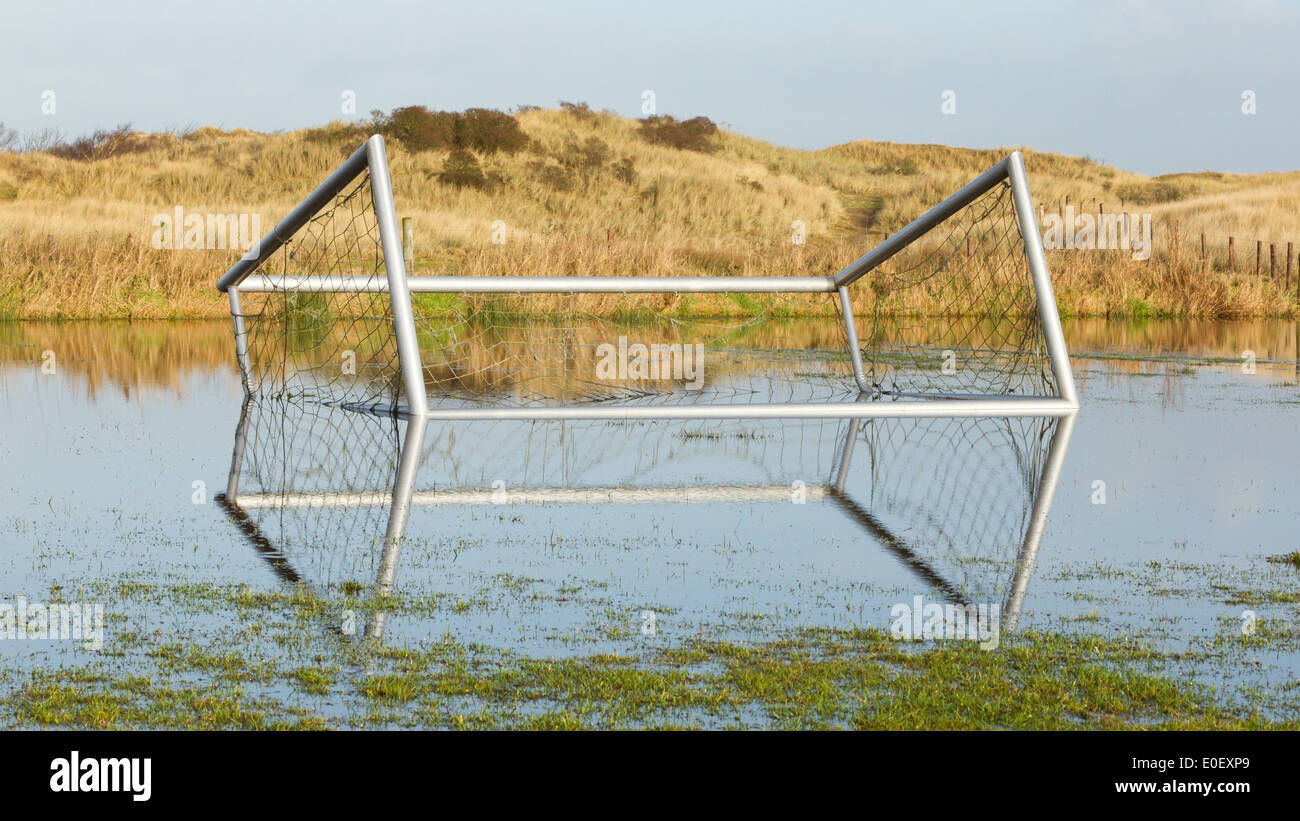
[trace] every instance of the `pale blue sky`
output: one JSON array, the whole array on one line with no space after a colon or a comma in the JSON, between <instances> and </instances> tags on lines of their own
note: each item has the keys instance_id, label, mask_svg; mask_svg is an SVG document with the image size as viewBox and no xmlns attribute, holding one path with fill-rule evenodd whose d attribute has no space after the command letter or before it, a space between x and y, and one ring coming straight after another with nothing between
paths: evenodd
<instances>
[{"instance_id":1,"label":"pale blue sky","mask_svg":"<svg viewBox=\"0 0 1300 821\"><path fill-rule=\"evenodd\" d=\"M579 2L406 4L390 2L317 3L301 8L271 0L178 4L136 2L64 3L6 2L0 12L0 119L20 132L54 126L71 135L127 121L144 130L189 124L283 130L338 119L343 89L356 91L358 113L416 103L443 109L553 105L562 98L639 117L642 90L654 89L659 113L708 116L741 132L787 145L814 148L862 138L984 147L1019 145L1088 156L1144 173L1192 170L1262 171L1300 169L1300 4L1292 0L1244 0L1219 4L1149 0L1077 2L768 2ZM41 115L42 91L56 91L56 115ZM941 114L941 93L956 92L957 115ZM1242 91L1255 91L1257 114L1242 114Z\"/></svg>"}]
</instances>

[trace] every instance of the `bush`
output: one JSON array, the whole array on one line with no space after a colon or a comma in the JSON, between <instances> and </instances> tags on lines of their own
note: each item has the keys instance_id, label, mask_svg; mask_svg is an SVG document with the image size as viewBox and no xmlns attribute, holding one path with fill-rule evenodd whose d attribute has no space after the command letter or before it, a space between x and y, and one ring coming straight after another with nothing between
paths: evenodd
<instances>
[{"instance_id":1,"label":"bush","mask_svg":"<svg viewBox=\"0 0 1300 821\"><path fill-rule=\"evenodd\" d=\"M1183 198L1185 192L1174 183L1166 181L1152 181L1144 184L1126 184L1115 187L1115 195L1127 203L1131 203L1135 205L1145 205L1176 201Z\"/></svg>"},{"instance_id":2,"label":"bush","mask_svg":"<svg viewBox=\"0 0 1300 821\"><path fill-rule=\"evenodd\" d=\"M630 157L624 157L612 166L612 168L615 178L626 184L635 186L638 180L633 161Z\"/></svg>"},{"instance_id":3,"label":"bush","mask_svg":"<svg viewBox=\"0 0 1300 821\"><path fill-rule=\"evenodd\" d=\"M462 113L430 110L422 106L409 106L396 109L386 116L377 111L372 119L372 127L386 136L400 141L407 150L414 152L455 149L472 150L486 155L500 151L513 153L526 147L530 141L513 117L500 111L478 108L471 108Z\"/></svg>"},{"instance_id":4,"label":"bush","mask_svg":"<svg viewBox=\"0 0 1300 821\"><path fill-rule=\"evenodd\" d=\"M699 116L680 122L668 115L657 115L640 120L640 135L642 139L651 144L706 153L712 153L718 147L710 139L718 133L718 127L707 117Z\"/></svg>"},{"instance_id":5,"label":"bush","mask_svg":"<svg viewBox=\"0 0 1300 821\"><path fill-rule=\"evenodd\" d=\"M443 182L458 187L473 188L483 190L489 188L489 179L483 172L475 156L471 152L458 148L453 150L443 162L442 171L437 177Z\"/></svg>"},{"instance_id":6,"label":"bush","mask_svg":"<svg viewBox=\"0 0 1300 821\"><path fill-rule=\"evenodd\" d=\"M475 150L480 153L493 153L497 152L514 153L528 146L529 139L519 126L515 118L505 113L490 109L472 108L459 115L452 113L447 115L454 118L454 132L456 147Z\"/></svg>"},{"instance_id":7,"label":"bush","mask_svg":"<svg viewBox=\"0 0 1300 821\"><path fill-rule=\"evenodd\" d=\"M590 173L600 170L609 159L612 153L607 143L594 136L589 138L580 144L575 140L571 139L567 141L562 151L557 158L560 163L566 167L582 173Z\"/></svg>"},{"instance_id":8,"label":"bush","mask_svg":"<svg viewBox=\"0 0 1300 821\"><path fill-rule=\"evenodd\" d=\"M575 180L575 176L571 169L543 161L533 161L528 166L529 172L543 184L557 191L567 191L571 189Z\"/></svg>"},{"instance_id":9,"label":"bush","mask_svg":"<svg viewBox=\"0 0 1300 821\"><path fill-rule=\"evenodd\" d=\"M406 149L413 152L443 150L456 147L456 114L451 112L433 112L423 106L410 106L394 109L380 125L383 134L401 142Z\"/></svg>"},{"instance_id":10,"label":"bush","mask_svg":"<svg viewBox=\"0 0 1300 821\"><path fill-rule=\"evenodd\" d=\"M128 123L111 130L98 130L89 135L77 139L72 142L60 142L48 148L48 152L60 158L87 162L100 160L119 155L135 153L148 150L151 146L150 142L137 139L134 131Z\"/></svg>"},{"instance_id":11,"label":"bush","mask_svg":"<svg viewBox=\"0 0 1300 821\"><path fill-rule=\"evenodd\" d=\"M22 153L36 153L47 152L65 143L62 132L55 128L46 128L33 132L29 132L22 136L18 150Z\"/></svg>"},{"instance_id":12,"label":"bush","mask_svg":"<svg viewBox=\"0 0 1300 821\"><path fill-rule=\"evenodd\" d=\"M308 142L334 145L344 145L350 150L355 148L373 133L367 124L339 120L322 127L305 129L304 138Z\"/></svg>"},{"instance_id":13,"label":"bush","mask_svg":"<svg viewBox=\"0 0 1300 821\"><path fill-rule=\"evenodd\" d=\"M586 102L580 102L576 103L565 101L560 101L559 104L562 111L567 114L582 122L590 124L595 123L599 118L599 114L591 109Z\"/></svg>"},{"instance_id":14,"label":"bush","mask_svg":"<svg viewBox=\"0 0 1300 821\"><path fill-rule=\"evenodd\" d=\"M16 152L19 145L19 136L16 130L5 127L2 121L0 123L0 152Z\"/></svg>"}]
</instances>

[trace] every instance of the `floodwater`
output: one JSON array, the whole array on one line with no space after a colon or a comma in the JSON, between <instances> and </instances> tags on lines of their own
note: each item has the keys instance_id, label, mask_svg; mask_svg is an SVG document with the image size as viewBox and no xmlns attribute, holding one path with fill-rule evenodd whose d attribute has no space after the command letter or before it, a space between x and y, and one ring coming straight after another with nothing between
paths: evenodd
<instances>
[{"instance_id":1,"label":"floodwater","mask_svg":"<svg viewBox=\"0 0 1300 821\"><path fill-rule=\"evenodd\" d=\"M328 601L362 589L435 597L452 605L416 612L323 615L319 630L365 639L401 646L440 636L543 656L639 651L705 634L763 641L798 626L891 628L893 607L921 601L988 605L1002 626L1138 636L1175 651L1238 633L1248 621L1300 624L1296 567L1268 560L1300 549L1300 395L1294 322L1070 322L1065 325L1083 405L1073 420L695 420L616 422L409 421L324 407L245 403L228 322L0 324L0 603L95 600L106 610L102 649L52 639L0 640L0 663L9 670L78 663L115 649L120 636L226 628L181 597L156 596L146 605L112 594L126 586L245 585L255 593L305 585ZM1192 667L1187 674L1226 688L1276 690L1295 685L1300 649L1293 641L1253 650L1249 665ZM785 322L782 334L799 340L800 322ZM805 336L821 340L826 328L808 322ZM117 649L129 670L133 650Z\"/></svg>"}]
</instances>

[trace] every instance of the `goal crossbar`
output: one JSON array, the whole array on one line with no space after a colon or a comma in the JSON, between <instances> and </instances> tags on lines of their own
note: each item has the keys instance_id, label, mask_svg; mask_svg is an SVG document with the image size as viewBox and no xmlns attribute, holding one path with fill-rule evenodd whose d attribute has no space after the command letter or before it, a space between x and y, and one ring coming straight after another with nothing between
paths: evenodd
<instances>
[{"instance_id":1,"label":"goal crossbar","mask_svg":"<svg viewBox=\"0 0 1300 821\"><path fill-rule=\"evenodd\" d=\"M661 276L630 277L625 276L411 276L407 278L407 289L412 293L754 293L834 293L837 288L833 277L784 277L780 276L744 277L697 276L685 277ZM244 292L302 291L309 292L389 292L389 282L366 277L281 275L249 276L237 287Z\"/></svg>"},{"instance_id":2,"label":"goal crossbar","mask_svg":"<svg viewBox=\"0 0 1300 821\"><path fill-rule=\"evenodd\" d=\"M439 419L568 419L864 417L1065 416L1078 409L1078 399L1022 157L1017 150L832 277L634 276L407 276L383 137L374 135L219 279L217 289L228 294L240 367L249 391L251 366L240 293L327 294L388 293L391 310L391 329L405 402L391 408L398 415ZM412 294L598 294L603 293L836 293L854 378L861 395L856 400L818 403L629 405L588 403L546 407L430 407L414 318ZM930 393L922 400L905 391L882 391L865 366L850 291L854 284L926 236L928 232L1004 183L1009 186L1040 329L1055 387L1055 395L972 394L955 391ZM367 171L385 277L261 272L266 262Z\"/></svg>"}]
</instances>

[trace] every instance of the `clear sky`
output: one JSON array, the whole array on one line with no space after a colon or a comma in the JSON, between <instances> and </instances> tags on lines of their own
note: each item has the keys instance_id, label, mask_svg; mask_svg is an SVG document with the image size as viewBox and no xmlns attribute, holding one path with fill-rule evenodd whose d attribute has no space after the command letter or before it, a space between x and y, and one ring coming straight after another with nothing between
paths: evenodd
<instances>
[{"instance_id":1,"label":"clear sky","mask_svg":"<svg viewBox=\"0 0 1300 821\"><path fill-rule=\"evenodd\" d=\"M305 3L235 0L177 3L6 0L0 7L0 121L22 132L55 126L69 136L124 122L149 130L192 124L274 130L317 124L340 118L343 91L355 91L357 113L417 103L441 110L579 101L640 117L643 91L654 90L657 113L707 116L743 133L786 145L815 148L862 138L982 147L1023 146L1082 155L1148 174L1182 170L1264 171L1300 169L1300 1L1240 0L1228 4L1153 0L998 2L795 2L791 0L604 2ZM956 114L942 113L943 93L954 91ZM45 91L54 91L54 114L41 113ZM1255 114L1243 114L1243 92L1253 92Z\"/></svg>"}]
</instances>

